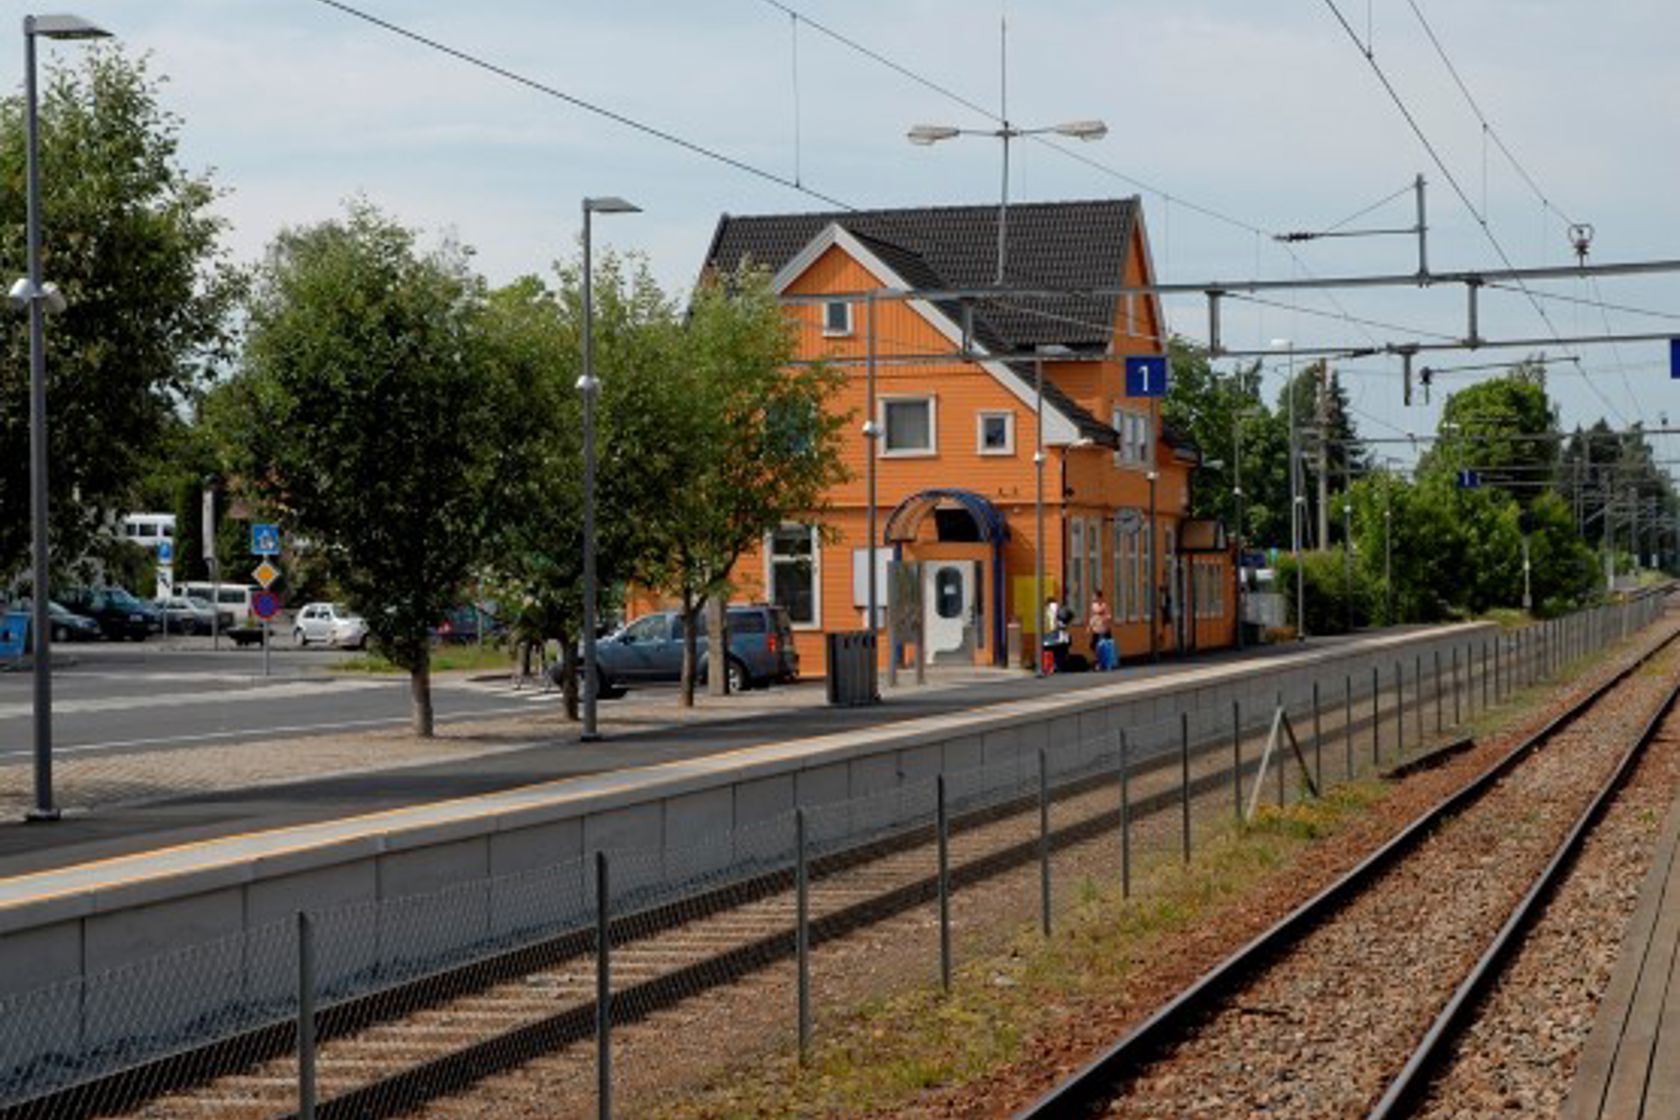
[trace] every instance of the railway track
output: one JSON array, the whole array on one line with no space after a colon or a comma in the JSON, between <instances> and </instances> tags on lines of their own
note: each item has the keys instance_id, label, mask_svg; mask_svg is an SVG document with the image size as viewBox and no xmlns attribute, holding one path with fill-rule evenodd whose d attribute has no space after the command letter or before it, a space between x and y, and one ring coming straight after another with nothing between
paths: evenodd
<instances>
[{"instance_id":1,"label":"railway track","mask_svg":"<svg viewBox=\"0 0 1680 1120\"><path fill-rule=\"evenodd\" d=\"M1074 1116L1362 1115L1386 1119L1414 1114L1478 1008L1680 697L1680 650L1673 635L1545 725L1346 874L1212 970L1072 1076L1018 1114L1020 1120Z\"/></svg>"},{"instance_id":2,"label":"railway track","mask_svg":"<svg viewBox=\"0 0 1680 1120\"><path fill-rule=\"evenodd\" d=\"M575 1052L585 1062L594 1025L593 929L575 929L326 1006L317 1015L319 1116L367 1118L400 1115L541 1056ZM734 881L612 921L615 1025L641 1021L704 991L742 981L794 956L792 871L784 869ZM295 1023L282 1021L5 1108L0 1118L98 1116L256 1118L291 1116L296 1105ZM937 895L932 822L811 862L810 944L817 947L930 903ZM1041 844L1037 798L1029 794L953 815L950 857L952 888L986 882L1034 862ZM1058 850L1110 838L1120 824L1113 768L1057 785L1049 847ZM1132 827L1170 826L1180 803L1178 756L1171 754L1134 762ZM1219 737L1195 749L1191 794L1211 801L1223 798L1230 783L1229 740ZM1385 725L1400 713L1389 703L1367 719L1365 701L1351 725L1362 745L1373 720ZM1348 731L1332 718L1327 729L1338 738ZM1252 774L1256 751L1244 763Z\"/></svg>"}]
</instances>

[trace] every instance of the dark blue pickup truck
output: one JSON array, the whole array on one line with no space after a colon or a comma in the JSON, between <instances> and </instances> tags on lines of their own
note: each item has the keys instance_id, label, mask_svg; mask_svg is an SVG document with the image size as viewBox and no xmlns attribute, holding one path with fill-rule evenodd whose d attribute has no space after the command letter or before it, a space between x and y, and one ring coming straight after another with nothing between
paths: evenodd
<instances>
[{"instance_id":1,"label":"dark blue pickup truck","mask_svg":"<svg viewBox=\"0 0 1680 1120\"><path fill-rule=\"evenodd\" d=\"M605 697L620 695L624 689L638 684L680 680L685 628L680 612L664 611L639 617L616 632L597 641L598 695ZM772 683L797 680L799 661L787 612L781 607L759 605L728 607L729 655L727 669L731 692ZM703 629L696 642L701 679L705 679L710 660L707 637Z\"/></svg>"}]
</instances>

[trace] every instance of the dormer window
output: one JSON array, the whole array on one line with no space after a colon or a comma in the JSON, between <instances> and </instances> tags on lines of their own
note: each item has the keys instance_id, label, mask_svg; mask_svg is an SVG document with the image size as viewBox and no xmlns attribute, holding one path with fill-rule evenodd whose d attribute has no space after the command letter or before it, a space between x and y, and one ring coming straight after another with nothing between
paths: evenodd
<instances>
[{"instance_id":1,"label":"dormer window","mask_svg":"<svg viewBox=\"0 0 1680 1120\"><path fill-rule=\"evenodd\" d=\"M826 337L849 336L853 333L851 306L850 302L837 300L824 303L824 323L823 332Z\"/></svg>"}]
</instances>

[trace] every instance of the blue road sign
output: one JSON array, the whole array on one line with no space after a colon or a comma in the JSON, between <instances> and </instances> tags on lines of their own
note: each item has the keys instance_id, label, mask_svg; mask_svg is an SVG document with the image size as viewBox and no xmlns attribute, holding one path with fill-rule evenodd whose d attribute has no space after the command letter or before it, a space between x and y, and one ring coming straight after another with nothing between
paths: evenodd
<instances>
[{"instance_id":1,"label":"blue road sign","mask_svg":"<svg viewBox=\"0 0 1680 1120\"><path fill-rule=\"evenodd\" d=\"M1471 489L1478 488L1482 483L1478 472L1472 469L1462 469L1457 472L1457 483L1460 488Z\"/></svg>"},{"instance_id":2,"label":"blue road sign","mask_svg":"<svg viewBox=\"0 0 1680 1120\"><path fill-rule=\"evenodd\" d=\"M1670 363L1672 379L1680 379L1680 338L1670 338Z\"/></svg>"},{"instance_id":3,"label":"blue road sign","mask_svg":"<svg viewBox=\"0 0 1680 1120\"><path fill-rule=\"evenodd\" d=\"M276 556L280 550L280 534L277 526L273 524L255 523L251 527L251 554L261 556Z\"/></svg>"},{"instance_id":4,"label":"blue road sign","mask_svg":"<svg viewBox=\"0 0 1680 1120\"><path fill-rule=\"evenodd\" d=\"M172 541L162 539L158 544L156 550L156 560L159 565L165 567L172 567L173 553Z\"/></svg>"},{"instance_id":5,"label":"blue road sign","mask_svg":"<svg viewBox=\"0 0 1680 1120\"><path fill-rule=\"evenodd\" d=\"M1128 356L1125 360L1125 386L1127 395L1134 397L1155 397L1165 395L1168 385L1168 358L1164 355L1147 356Z\"/></svg>"},{"instance_id":6,"label":"blue road sign","mask_svg":"<svg viewBox=\"0 0 1680 1120\"><path fill-rule=\"evenodd\" d=\"M259 618L265 621L272 619L280 610L280 601L277 594L268 590L260 590L251 595L251 611Z\"/></svg>"}]
</instances>

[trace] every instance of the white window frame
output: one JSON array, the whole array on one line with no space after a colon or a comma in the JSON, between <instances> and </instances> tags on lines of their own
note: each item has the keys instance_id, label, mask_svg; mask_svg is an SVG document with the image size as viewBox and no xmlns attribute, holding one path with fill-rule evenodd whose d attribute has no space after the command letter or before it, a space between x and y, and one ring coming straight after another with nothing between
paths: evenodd
<instances>
[{"instance_id":1,"label":"white window frame","mask_svg":"<svg viewBox=\"0 0 1680 1120\"><path fill-rule=\"evenodd\" d=\"M977 454L984 456L1013 456L1015 452L1015 413L1011 410L984 410L976 413L976 444ZM1003 448L987 448L985 440L986 421L1001 418L1005 423L1005 444Z\"/></svg>"},{"instance_id":2,"label":"white window frame","mask_svg":"<svg viewBox=\"0 0 1680 1120\"><path fill-rule=\"evenodd\" d=\"M1085 536L1087 584L1086 594L1088 615L1088 603L1094 599L1096 590L1101 586L1103 569L1102 562L1102 523L1100 518L1087 519ZM1112 603L1109 609L1112 616Z\"/></svg>"},{"instance_id":3,"label":"white window frame","mask_svg":"<svg viewBox=\"0 0 1680 1120\"><path fill-rule=\"evenodd\" d=\"M765 600L771 604L788 608L791 628L797 631L813 631L822 629L823 605L822 561L822 540L817 525L799 522L783 522L780 530L803 529L810 533L811 547L810 569L812 584L812 621L804 622L794 619L790 608L776 602L774 571L778 563L797 563L793 560L779 561L774 550L774 532L765 535L763 542Z\"/></svg>"},{"instance_id":4,"label":"white window frame","mask_svg":"<svg viewBox=\"0 0 1680 1120\"><path fill-rule=\"evenodd\" d=\"M912 458L931 458L938 456L938 400L935 394L883 394L878 399L879 414L877 420L881 435L880 457L897 459ZM895 404L925 402L928 409L928 430L929 444L927 448L890 449L888 445L888 432L887 415L889 406Z\"/></svg>"},{"instance_id":5,"label":"white window frame","mask_svg":"<svg viewBox=\"0 0 1680 1120\"><path fill-rule=\"evenodd\" d=\"M1077 624L1084 620L1086 588L1084 573L1085 550L1084 545L1084 519L1075 517L1068 520L1067 550L1065 556L1067 576L1064 604L1072 613L1072 621Z\"/></svg>"},{"instance_id":6,"label":"white window frame","mask_svg":"<svg viewBox=\"0 0 1680 1120\"><path fill-rule=\"evenodd\" d=\"M831 300L822 304L822 333L824 337L850 337L854 335L854 318L852 302L840 300ZM843 329L832 326L830 320L830 311L836 307L844 308L845 325Z\"/></svg>"},{"instance_id":7,"label":"white window frame","mask_svg":"<svg viewBox=\"0 0 1680 1120\"><path fill-rule=\"evenodd\" d=\"M1153 433L1150 415L1117 405L1113 410L1113 425L1119 436L1119 445L1114 455L1114 461L1117 466L1136 468L1147 468L1153 460Z\"/></svg>"}]
</instances>

